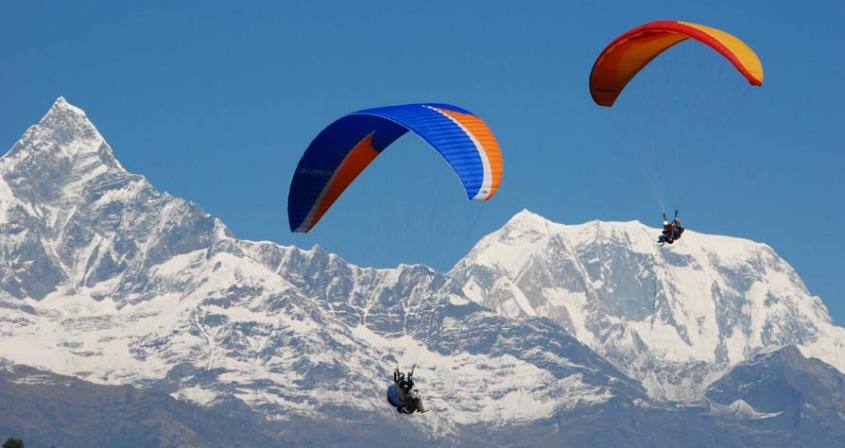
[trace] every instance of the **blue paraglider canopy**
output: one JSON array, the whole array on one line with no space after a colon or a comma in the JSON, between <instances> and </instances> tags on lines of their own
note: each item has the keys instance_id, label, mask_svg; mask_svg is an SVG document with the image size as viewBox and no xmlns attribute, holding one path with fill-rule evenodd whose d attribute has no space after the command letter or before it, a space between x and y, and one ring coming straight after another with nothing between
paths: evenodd
<instances>
[{"instance_id":1,"label":"blue paraglider canopy","mask_svg":"<svg viewBox=\"0 0 845 448\"><path fill-rule=\"evenodd\" d=\"M288 199L288 214L291 231L308 233L359 174L384 150L399 137L410 131L420 136L446 160L462 182L469 200L489 200L495 193L502 177L502 159L498 144L487 124L471 112L453 105L437 103L427 103L383 107L358 111L343 117L326 127L311 143L300 160L291 182Z\"/></svg>"}]
</instances>

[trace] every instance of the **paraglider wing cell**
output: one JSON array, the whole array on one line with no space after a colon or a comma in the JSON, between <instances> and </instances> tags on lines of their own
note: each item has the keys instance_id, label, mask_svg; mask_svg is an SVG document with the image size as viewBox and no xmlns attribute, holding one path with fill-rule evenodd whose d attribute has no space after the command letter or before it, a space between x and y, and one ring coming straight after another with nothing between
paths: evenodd
<instances>
[{"instance_id":1,"label":"paraglider wing cell","mask_svg":"<svg viewBox=\"0 0 845 448\"><path fill-rule=\"evenodd\" d=\"M480 118L465 110L448 104L411 104L362 110L343 117L325 128L309 145L299 163L291 183L288 201L288 214L291 231L307 232L315 225L350 184L383 150L408 131L414 132L432 146L449 164L460 179L469 198L476 200L488 200L494 195L501 179L502 162L498 144L489 128Z\"/></svg>"},{"instance_id":2,"label":"paraglider wing cell","mask_svg":"<svg viewBox=\"0 0 845 448\"><path fill-rule=\"evenodd\" d=\"M760 60L751 48L738 38L726 32L710 27L692 23L676 21L655 21L630 30L616 38L604 49L595 62L590 77L590 89L592 97L597 104L608 107L612 106L629 81L645 66L664 51L687 39L693 39L709 46L729 60L751 85L760 86L763 81L763 69Z\"/></svg>"}]
</instances>

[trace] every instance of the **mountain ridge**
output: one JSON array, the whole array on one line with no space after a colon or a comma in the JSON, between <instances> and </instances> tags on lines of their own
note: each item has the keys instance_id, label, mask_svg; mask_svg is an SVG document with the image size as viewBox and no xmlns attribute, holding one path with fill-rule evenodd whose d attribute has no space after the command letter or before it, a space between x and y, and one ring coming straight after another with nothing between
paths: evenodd
<instances>
[{"instance_id":1,"label":"mountain ridge","mask_svg":"<svg viewBox=\"0 0 845 448\"><path fill-rule=\"evenodd\" d=\"M383 402L383 388L394 365L419 363L418 373L432 412L409 422L416 429L441 438L457 434L470 437L472 427L528 427L568 416L610 412L617 416L674 406L700 406L709 402L707 387L759 352L797 343L802 351L836 366L845 330L833 326L821 301L808 293L795 272L765 244L689 232L669 250L657 250L653 242L656 231L637 222L560 225L525 210L483 239L447 273L418 264L376 269L354 265L316 246L308 250L268 242L236 239L225 225L195 204L156 190L144 177L126 171L83 111L59 98L38 125L32 126L0 161L0 323L0 358L101 384L127 384L164 391L174 398L211 408L235 401L272 421L324 418L376 422L394 418ZM689 287L674 271L700 272L711 274L738 325L754 337L719 355L716 350L724 340L705 338L719 321L700 296L683 295ZM783 310L786 318L771 325L766 337L744 309L748 287L762 282L775 293L765 312ZM712 250L706 253L694 242L704 239ZM734 411L756 415L739 402Z\"/></svg>"}]
</instances>

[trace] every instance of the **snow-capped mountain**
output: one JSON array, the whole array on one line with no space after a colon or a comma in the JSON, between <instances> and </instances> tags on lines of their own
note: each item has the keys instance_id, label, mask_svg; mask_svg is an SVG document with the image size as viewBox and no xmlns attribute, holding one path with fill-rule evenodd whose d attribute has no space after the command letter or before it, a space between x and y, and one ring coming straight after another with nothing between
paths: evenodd
<instances>
[{"instance_id":1,"label":"snow-capped mountain","mask_svg":"<svg viewBox=\"0 0 845 448\"><path fill-rule=\"evenodd\" d=\"M835 326L821 300L809 293L796 272L767 245L746 240L687 231L673 246L659 247L653 242L660 231L636 222L590 222L578 225L556 224L528 211L521 211L502 228L482 239L449 273L449 289L508 316L540 316L550 318L634 378L640 379L654 398L688 402L701 399L705 387L732 366L763 350L796 344L806 355L816 357L845 372L845 329Z\"/></svg>"},{"instance_id":2,"label":"snow-capped mountain","mask_svg":"<svg viewBox=\"0 0 845 448\"><path fill-rule=\"evenodd\" d=\"M451 443L541 445L562 441L602 441L615 446L647 427L666 435L689 434L706 441L715 415L746 415L766 422L770 413L730 394L714 396L709 386L757 357L790 345L845 372L845 329L834 326L820 299L809 294L792 268L764 244L688 231L672 248L656 248L652 241L657 231L636 223L555 224L524 210L482 241L447 274L416 264L381 270L356 266L318 248L308 250L234 238L224 224L191 203L156 190L144 177L127 172L84 112L59 98L39 123L31 127L0 162L0 359L99 384L134 385L213 410L236 403L273 422L329 422L358 427L408 423L425 434ZM383 395L394 366L414 364L431 413L404 419L385 405ZM668 411L671 400L706 410L706 416ZM638 422L626 433L613 425L631 425L632 418ZM599 436L583 427L610 428ZM38 393L15 385L12 393ZM681 422L697 418L693 432ZM748 443L749 439L725 440L726 445Z\"/></svg>"},{"instance_id":3,"label":"snow-capped mountain","mask_svg":"<svg viewBox=\"0 0 845 448\"><path fill-rule=\"evenodd\" d=\"M173 396L206 405L237 398L270 418L315 417L346 409L392 415L382 396L394 365L418 363L417 375L434 412L417 421L447 433L454 425L515 422L548 417L561 410L613 400L644 400L642 387L548 320L517 321L496 314L458 295L442 292L448 278L424 266L404 266L384 270L357 267L317 248L310 250L234 239L223 224L189 202L156 191L143 177L125 172L83 111L59 98L39 124L31 127L0 162L0 186L3 223L0 229L0 320L0 358L99 383L152 385L169 389Z\"/></svg>"}]
</instances>

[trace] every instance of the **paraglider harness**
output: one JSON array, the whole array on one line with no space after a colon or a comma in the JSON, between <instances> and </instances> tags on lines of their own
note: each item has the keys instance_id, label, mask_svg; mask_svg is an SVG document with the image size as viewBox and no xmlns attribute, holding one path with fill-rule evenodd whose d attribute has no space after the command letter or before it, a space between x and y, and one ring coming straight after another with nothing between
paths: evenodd
<instances>
[{"instance_id":1,"label":"paraglider harness","mask_svg":"<svg viewBox=\"0 0 845 448\"><path fill-rule=\"evenodd\" d=\"M661 247L666 243L671 244L676 240L680 239L685 229L684 229L678 216L678 211L676 210L673 220L670 222L667 218L665 213L663 213L663 219L664 217L662 234L658 237L658 242Z\"/></svg>"},{"instance_id":2,"label":"paraglider harness","mask_svg":"<svg viewBox=\"0 0 845 448\"><path fill-rule=\"evenodd\" d=\"M412 368L406 375L400 372L398 366L394 372L394 383L388 388L387 395L388 402L397 409L397 412L405 414L412 414L416 412L424 413L428 411L423 406L417 390L414 389L413 374L415 366L412 366Z\"/></svg>"}]
</instances>

